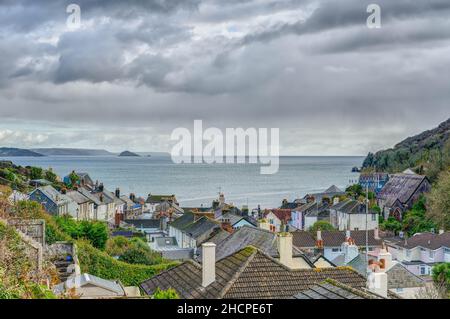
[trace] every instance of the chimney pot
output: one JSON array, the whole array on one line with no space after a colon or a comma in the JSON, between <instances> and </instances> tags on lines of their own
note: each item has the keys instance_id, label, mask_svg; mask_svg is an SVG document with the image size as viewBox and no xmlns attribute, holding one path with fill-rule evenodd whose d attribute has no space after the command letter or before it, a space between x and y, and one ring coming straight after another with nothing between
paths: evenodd
<instances>
[{"instance_id":1,"label":"chimney pot","mask_svg":"<svg viewBox=\"0 0 450 319\"><path fill-rule=\"evenodd\" d=\"M208 242L203 244L202 245L202 287L206 287L213 283L216 279L215 268L215 254L216 244Z\"/></svg>"}]
</instances>

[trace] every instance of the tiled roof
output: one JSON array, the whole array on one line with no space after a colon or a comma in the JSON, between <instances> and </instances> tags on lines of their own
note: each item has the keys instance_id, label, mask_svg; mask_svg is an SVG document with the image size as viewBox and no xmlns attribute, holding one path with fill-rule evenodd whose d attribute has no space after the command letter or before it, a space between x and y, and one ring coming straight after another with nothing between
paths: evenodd
<instances>
[{"instance_id":1,"label":"tiled roof","mask_svg":"<svg viewBox=\"0 0 450 319\"><path fill-rule=\"evenodd\" d=\"M201 266L193 261L187 261L178 266L157 275L141 284L141 288L148 294L153 294L157 288L163 289L174 288L182 299L215 299L219 298L232 299L263 299L288 298L317 284L328 278L334 279L355 288L361 288L365 286L366 282L362 276L348 268L330 268L290 270L275 260L254 247L247 247L231 255L216 262L216 281L205 288L201 287L202 277Z\"/></svg>"},{"instance_id":2,"label":"tiled roof","mask_svg":"<svg viewBox=\"0 0 450 319\"><path fill-rule=\"evenodd\" d=\"M379 296L371 293L367 291L362 291L332 280L325 280L325 281L314 286L307 290L305 290L298 294L294 296L294 299L383 299Z\"/></svg>"},{"instance_id":3,"label":"tiled roof","mask_svg":"<svg viewBox=\"0 0 450 319\"><path fill-rule=\"evenodd\" d=\"M316 232L302 231L295 231L297 232L292 232L293 236L293 245L300 248L305 247L315 247L316 243ZM345 241L346 231L322 231L321 235L323 242L324 247L336 247L341 245ZM366 243L366 231L362 230L354 230L350 232L350 236L355 242L356 246L364 246ZM369 246L382 246L382 239L375 239L374 234L374 230L368 230L368 240Z\"/></svg>"},{"instance_id":4,"label":"tiled roof","mask_svg":"<svg viewBox=\"0 0 450 319\"><path fill-rule=\"evenodd\" d=\"M393 174L378 195L378 198L385 200L388 207L393 205L397 199L403 204L407 202L415 192L422 182L427 179L426 176L407 174Z\"/></svg>"},{"instance_id":5,"label":"tiled roof","mask_svg":"<svg viewBox=\"0 0 450 319\"><path fill-rule=\"evenodd\" d=\"M281 221L287 223L290 219L291 221L291 209L273 209L269 211L268 211L266 215L271 212Z\"/></svg>"},{"instance_id":6,"label":"tiled roof","mask_svg":"<svg viewBox=\"0 0 450 319\"><path fill-rule=\"evenodd\" d=\"M392 239L386 239L386 242L391 242L398 246L405 248L411 249L419 246L424 248L428 248L434 250L444 247L450 248L450 232L445 232L441 234L438 234L427 232L421 233L416 234L409 238L405 239L396 238Z\"/></svg>"}]
</instances>

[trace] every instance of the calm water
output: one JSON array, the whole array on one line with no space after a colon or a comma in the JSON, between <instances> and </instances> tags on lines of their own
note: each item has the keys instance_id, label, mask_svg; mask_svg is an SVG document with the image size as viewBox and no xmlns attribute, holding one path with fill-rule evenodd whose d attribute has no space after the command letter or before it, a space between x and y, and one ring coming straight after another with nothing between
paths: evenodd
<instances>
[{"instance_id":1,"label":"calm water","mask_svg":"<svg viewBox=\"0 0 450 319\"><path fill-rule=\"evenodd\" d=\"M109 190L113 191L116 187L120 188L122 193L128 194L132 192L140 196L145 196L149 193L160 194L176 194L181 205L190 206L210 203L217 195L219 188L225 193L226 201L239 206L248 203L251 209L259 204L263 207L275 207L279 206L283 198L292 200L310 192L319 192L334 184L344 189L351 180L357 179L358 173L351 173L351 167L362 165L363 157L281 157L279 172L273 175L260 175L260 165L252 164L174 164L169 157L117 157L113 156L103 157L83 157L51 156L47 157L26 157L4 158L22 166L31 165L46 168L51 167L59 176L64 176L73 170L89 173L93 180L102 181Z\"/></svg>"}]
</instances>

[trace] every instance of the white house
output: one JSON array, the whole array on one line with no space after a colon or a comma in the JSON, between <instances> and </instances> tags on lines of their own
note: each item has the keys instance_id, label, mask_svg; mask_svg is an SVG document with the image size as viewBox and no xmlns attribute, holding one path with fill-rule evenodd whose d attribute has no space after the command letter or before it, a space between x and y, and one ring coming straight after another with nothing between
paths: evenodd
<instances>
[{"instance_id":1,"label":"white house","mask_svg":"<svg viewBox=\"0 0 450 319\"><path fill-rule=\"evenodd\" d=\"M366 205L357 201L348 199L334 205L330 207L330 221L333 226L339 230L372 230L379 227L378 220L378 213L375 211L369 210L366 217Z\"/></svg>"}]
</instances>

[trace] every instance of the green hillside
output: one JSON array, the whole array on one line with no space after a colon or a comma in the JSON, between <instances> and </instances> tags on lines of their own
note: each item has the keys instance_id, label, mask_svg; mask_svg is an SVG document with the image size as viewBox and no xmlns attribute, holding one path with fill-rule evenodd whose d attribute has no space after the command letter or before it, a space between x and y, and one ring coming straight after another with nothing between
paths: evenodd
<instances>
[{"instance_id":1,"label":"green hillside","mask_svg":"<svg viewBox=\"0 0 450 319\"><path fill-rule=\"evenodd\" d=\"M409 137L396 145L393 148L376 152L375 154L369 153L363 163L363 169L374 169L391 173L399 172L409 168L414 169L417 173L426 174L434 181L440 172L448 168L450 164L450 118L436 128L421 133L415 136Z\"/></svg>"}]
</instances>

